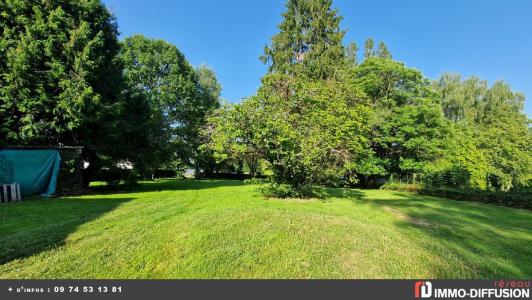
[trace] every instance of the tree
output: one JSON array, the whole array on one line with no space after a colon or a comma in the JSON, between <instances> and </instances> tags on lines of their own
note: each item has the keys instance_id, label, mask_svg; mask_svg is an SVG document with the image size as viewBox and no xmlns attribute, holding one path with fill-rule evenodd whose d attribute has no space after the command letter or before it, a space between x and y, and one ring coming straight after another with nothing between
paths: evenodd
<instances>
[{"instance_id":1,"label":"tree","mask_svg":"<svg viewBox=\"0 0 532 300\"><path fill-rule=\"evenodd\" d=\"M380 58L387 59L392 59L392 57L391 53L388 49L385 43L381 41L378 45L378 48L376 52L376 56Z\"/></svg>"},{"instance_id":2,"label":"tree","mask_svg":"<svg viewBox=\"0 0 532 300\"><path fill-rule=\"evenodd\" d=\"M347 61L348 65L354 66L358 65L358 56L357 58L358 47L356 43L352 42L346 47L345 52L345 57Z\"/></svg>"},{"instance_id":3,"label":"tree","mask_svg":"<svg viewBox=\"0 0 532 300\"><path fill-rule=\"evenodd\" d=\"M376 58L370 58L365 60L362 64L352 70L353 75L356 85L359 85L362 89L373 102L376 107L387 109L397 106L413 103L415 99L430 97L432 93L429 87L430 81L423 77L423 75L417 70L407 67L402 63L391 60Z\"/></svg>"},{"instance_id":4,"label":"tree","mask_svg":"<svg viewBox=\"0 0 532 300\"><path fill-rule=\"evenodd\" d=\"M255 138L260 129L261 120L263 112L259 106L251 99L247 99L238 105L226 104L211 114L203 133L206 138L206 142L202 147L211 151L218 164L226 162L233 164L238 164L243 160L249 168L250 174L254 178L258 173L259 163L263 156L259 139Z\"/></svg>"},{"instance_id":5,"label":"tree","mask_svg":"<svg viewBox=\"0 0 532 300\"><path fill-rule=\"evenodd\" d=\"M530 183L530 175L532 168L532 135L529 128L529 121L527 117L520 113L515 113L510 105L495 112L489 114L484 117L482 126L480 126L481 131L478 137L479 141L479 148L484 150L485 155L488 157L489 167L487 178L488 184L492 189L506 191L513 188L524 187L529 187Z\"/></svg>"},{"instance_id":6,"label":"tree","mask_svg":"<svg viewBox=\"0 0 532 300\"><path fill-rule=\"evenodd\" d=\"M220 84L217 79L215 72L211 69L204 65L202 65L195 70L198 80L199 88L201 97L206 103L203 105L210 107L214 107L219 106L222 88Z\"/></svg>"},{"instance_id":7,"label":"tree","mask_svg":"<svg viewBox=\"0 0 532 300\"><path fill-rule=\"evenodd\" d=\"M439 80L433 83L432 87L435 93L439 98L446 118L455 124L453 132L453 137L459 145L471 145L468 153L462 153L451 148L447 149L446 161L452 161L468 170L475 180L471 186L476 188L487 189L505 190L529 185L531 162L529 119L522 112L524 101L524 96L511 90L510 86L501 81L497 81L490 88L487 82L476 77L472 77L464 80L457 74L443 74ZM474 157L480 157L482 161L475 164L466 164L462 161L471 160L472 153L480 153ZM464 136L463 132L470 132L468 136Z\"/></svg>"},{"instance_id":8,"label":"tree","mask_svg":"<svg viewBox=\"0 0 532 300\"><path fill-rule=\"evenodd\" d=\"M374 48L374 42L373 38L369 38L365 41L364 46L364 58L367 59L377 56L376 55Z\"/></svg>"},{"instance_id":9,"label":"tree","mask_svg":"<svg viewBox=\"0 0 532 300\"><path fill-rule=\"evenodd\" d=\"M303 197L314 195L314 186L318 184L338 182L339 178L356 163L363 160L369 152L367 137L369 128L366 122L371 112L364 99L360 90L352 85L333 79L318 81L280 74L266 75L256 96L251 97L222 116L236 116L238 120L226 122L227 117L223 117L213 124L215 133L211 136L221 138L224 143L213 143L221 155L228 155L227 149L238 155L245 153L255 159L263 159L268 162L273 172L273 183L282 190L281 195ZM222 126L234 122L242 126ZM279 196L279 188L275 192Z\"/></svg>"},{"instance_id":10,"label":"tree","mask_svg":"<svg viewBox=\"0 0 532 300\"><path fill-rule=\"evenodd\" d=\"M422 173L425 165L439 156L438 149L442 144L446 133L444 120L441 114L441 109L429 87L429 81L418 71L393 60L372 57L367 59L360 65L353 69L354 84L362 89L369 98L375 112L374 118L366 120L372 127L370 141L374 156L366 165L366 169L373 170L373 174L411 174ZM359 172L363 175L371 175L371 172Z\"/></svg>"},{"instance_id":11,"label":"tree","mask_svg":"<svg viewBox=\"0 0 532 300\"><path fill-rule=\"evenodd\" d=\"M442 152L435 160L428 162L425 168L425 178L424 182L431 187L445 187L462 188L487 189L487 175L489 172L489 163L487 155L479 146L478 133L476 128L465 122L456 123L452 122L448 122L448 134L441 148Z\"/></svg>"},{"instance_id":12,"label":"tree","mask_svg":"<svg viewBox=\"0 0 532 300\"><path fill-rule=\"evenodd\" d=\"M386 168L389 174L420 174L424 172L426 166L437 159L443 154L442 149L446 146L447 132L446 123L442 116L441 107L430 99L419 99L412 103L405 105L397 106L392 109L391 113L381 125L374 128L376 134L373 140L376 151L387 164Z\"/></svg>"},{"instance_id":13,"label":"tree","mask_svg":"<svg viewBox=\"0 0 532 300\"><path fill-rule=\"evenodd\" d=\"M202 160L202 155L197 151L200 144L199 132L209 111L215 108L219 105L220 86L213 71L204 66L194 69L188 62L183 54L173 45L165 41L149 39L140 35L126 38L122 43L122 50L120 54L120 58L124 65L124 75L128 94L134 99L144 99L144 103L137 103L145 111L149 111L149 122L138 123L144 128L139 131L133 127L131 139L139 138L138 132L147 132L147 136L141 137L144 141L138 150L142 155L136 157L136 164L152 170L157 167L170 161L179 158L185 163L195 165L199 170L199 164ZM135 106L128 109L136 110Z\"/></svg>"},{"instance_id":14,"label":"tree","mask_svg":"<svg viewBox=\"0 0 532 300\"><path fill-rule=\"evenodd\" d=\"M83 159L90 163L85 179L95 170L101 157L109 156L118 114L122 107L120 91L122 87L120 62L116 59L119 49L116 25L113 17L100 1L33 1L14 0L2 2L0 26L3 30L0 39L0 144L31 145L84 145Z\"/></svg>"},{"instance_id":15,"label":"tree","mask_svg":"<svg viewBox=\"0 0 532 300\"><path fill-rule=\"evenodd\" d=\"M201 131L207 122L208 115L215 109L220 108L220 97L222 88L217 79L215 72L211 69L204 65L196 68L196 74L198 79L199 101L198 105L200 108L190 121L194 130L190 132L190 149L192 150L191 155L197 176L203 175L210 176L216 172L217 167L216 160L212 151L205 147L201 147L204 142L202 139L202 133Z\"/></svg>"},{"instance_id":16,"label":"tree","mask_svg":"<svg viewBox=\"0 0 532 300\"><path fill-rule=\"evenodd\" d=\"M261 59L264 63L269 64L269 73L292 74L300 74L316 79L323 79L333 75L336 66L344 61L344 49L342 42L345 32L339 29L341 19L336 9L332 9L332 0L288 0L286 4L286 11L283 15L283 20L279 26L280 32L273 37L270 45L265 47L264 54Z\"/></svg>"},{"instance_id":17,"label":"tree","mask_svg":"<svg viewBox=\"0 0 532 300\"><path fill-rule=\"evenodd\" d=\"M131 125L131 136L123 135L130 140L138 138L144 142L135 143L138 147L137 152L143 154L134 158L135 165L144 172L151 172L163 163L175 158L177 148L175 138L179 130L185 131L187 125L183 121L198 98L196 74L193 68L186 60L184 56L174 45L162 40L152 40L140 35L126 38L122 43L120 58L124 66L124 76L126 84L126 91L130 97L137 100L136 106L128 107L127 113L132 114L131 110L135 110L139 107L149 114L144 122L131 124L139 124L140 128ZM144 132L143 136L138 134Z\"/></svg>"}]
</instances>

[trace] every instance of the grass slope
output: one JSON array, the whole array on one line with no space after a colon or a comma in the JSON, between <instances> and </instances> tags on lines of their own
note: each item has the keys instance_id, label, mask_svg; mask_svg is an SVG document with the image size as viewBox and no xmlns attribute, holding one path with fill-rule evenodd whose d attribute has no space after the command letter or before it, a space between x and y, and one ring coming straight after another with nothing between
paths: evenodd
<instances>
[{"instance_id":1,"label":"grass slope","mask_svg":"<svg viewBox=\"0 0 532 300\"><path fill-rule=\"evenodd\" d=\"M259 196L255 187L232 181L167 180L145 183L132 193L104 194L48 200L38 200L0 206L0 278L497 278L532 278L532 212L475 203L461 202L411 194L377 190L330 190L331 196L324 200L268 200Z\"/></svg>"}]
</instances>

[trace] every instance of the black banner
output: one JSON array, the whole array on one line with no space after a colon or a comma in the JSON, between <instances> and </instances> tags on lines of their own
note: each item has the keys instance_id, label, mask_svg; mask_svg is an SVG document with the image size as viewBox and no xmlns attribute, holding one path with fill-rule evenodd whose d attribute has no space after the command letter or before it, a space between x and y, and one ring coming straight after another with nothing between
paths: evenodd
<instances>
[{"instance_id":1,"label":"black banner","mask_svg":"<svg viewBox=\"0 0 532 300\"><path fill-rule=\"evenodd\" d=\"M420 299L530 299L531 281L527 280L0 280L0 299L190 299L269 299L368 299L385 300Z\"/></svg>"}]
</instances>

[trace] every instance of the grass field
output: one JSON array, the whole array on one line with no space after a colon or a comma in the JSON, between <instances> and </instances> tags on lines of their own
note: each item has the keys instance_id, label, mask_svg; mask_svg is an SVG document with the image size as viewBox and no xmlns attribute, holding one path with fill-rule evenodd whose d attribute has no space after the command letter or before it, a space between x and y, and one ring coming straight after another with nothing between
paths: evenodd
<instances>
[{"instance_id":1,"label":"grass field","mask_svg":"<svg viewBox=\"0 0 532 300\"><path fill-rule=\"evenodd\" d=\"M167 180L144 183L133 192L106 194L101 191L89 196L30 201L0 206L0 278L500 278L532 278L532 212L475 203L453 201L404 193L376 190L330 190L330 197L320 200L275 200L262 198L253 186L234 181Z\"/></svg>"}]
</instances>

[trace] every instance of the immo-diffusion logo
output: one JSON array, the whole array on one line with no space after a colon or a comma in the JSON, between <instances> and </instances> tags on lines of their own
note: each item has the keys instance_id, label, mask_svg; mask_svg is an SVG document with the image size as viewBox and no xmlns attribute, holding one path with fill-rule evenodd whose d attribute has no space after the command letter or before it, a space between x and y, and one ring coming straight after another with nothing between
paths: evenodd
<instances>
[{"instance_id":1,"label":"immo-diffusion logo","mask_svg":"<svg viewBox=\"0 0 532 300\"><path fill-rule=\"evenodd\" d=\"M432 283L428 281L418 281L416 282L415 283L415 298L430 298L432 295Z\"/></svg>"},{"instance_id":2,"label":"immo-diffusion logo","mask_svg":"<svg viewBox=\"0 0 532 300\"><path fill-rule=\"evenodd\" d=\"M501 281L495 281L493 287L471 288L437 288L429 281L417 281L414 285L414 297L417 299L473 299L530 299L530 291L531 281L523 281L503 280Z\"/></svg>"}]
</instances>

